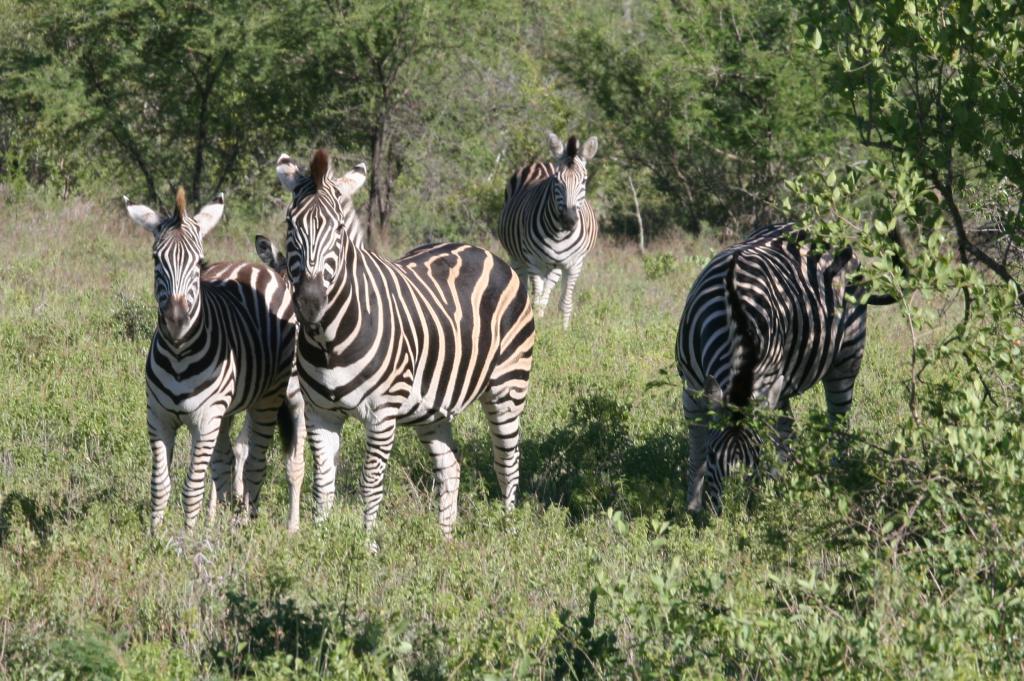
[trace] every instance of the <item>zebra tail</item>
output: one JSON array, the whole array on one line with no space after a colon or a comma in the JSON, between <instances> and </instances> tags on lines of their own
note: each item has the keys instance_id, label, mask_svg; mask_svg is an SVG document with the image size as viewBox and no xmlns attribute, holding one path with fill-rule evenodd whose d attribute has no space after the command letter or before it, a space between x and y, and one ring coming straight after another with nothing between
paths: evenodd
<instances>
[{"instance_id":1,"label":"zebra tail","mask_svg":"<svg viewBox=\"0 0 1024 681\"><path fill-rule=\"evenodd\" d=\"M277 413L277 422L282 441L282 447L286 457L296 448L297 429L296 424L292 418L291 412L287 400L281 404Z\"/></svg>"}]
</instances>

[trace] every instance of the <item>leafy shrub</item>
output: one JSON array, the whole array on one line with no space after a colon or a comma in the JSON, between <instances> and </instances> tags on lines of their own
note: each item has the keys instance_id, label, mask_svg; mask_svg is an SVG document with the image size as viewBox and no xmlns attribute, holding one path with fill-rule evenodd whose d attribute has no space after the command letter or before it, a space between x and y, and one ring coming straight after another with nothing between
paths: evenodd
<instances>
[{"instance_id":1,"label":"leafy shrub","mask_svg":"<svg viewBox=\"0 0 1024 681\"><path fill-rule=\"evenodd\" d=\"M115 306L112 317L115 331L124 338L133 342L149 338L156 327L153 303L149 300L144 300L119 290L115 295Z\"/></svg>"},{"instance_id":2,"label":"leafy shrub","mask_svg":"<svg viewBox=\"0 0 1024 681\"><path fill-rule=\"evenodd\" d=\"M576 518L598 514L613 506L630 514L670 511L677 500L677 488L679 480L680 442L669 434L640 441L633 435L630 414L633 405L621 399L602 394L590 394L582 397L571 405L567 423L554 431L541 443L530 443L522 448L530 457L523 460L523 478L530 482L527 491L532 490L542 501L565 504Z\"/></svg>"},{"instance_id":3,"label":"leafy shrub","mask_svg":"<svg viewBox=\"0 0 1024 681\"><path fill-rule=\"evenodd\" d=\"M643 258L643 265L645 273L648 279L654 281L662 278L677 271L679 267L679 261L670 253L665 252L661 253L646 255Z\"/></svg>"}]
</instances>

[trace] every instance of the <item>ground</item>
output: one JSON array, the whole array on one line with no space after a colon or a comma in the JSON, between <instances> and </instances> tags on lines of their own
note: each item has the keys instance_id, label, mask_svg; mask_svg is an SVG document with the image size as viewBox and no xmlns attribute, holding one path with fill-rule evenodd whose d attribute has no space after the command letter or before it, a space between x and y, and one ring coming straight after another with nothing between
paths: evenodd
<instances>
[{"instance_id":1,"label":"ground","mask_svg":"<svg viewBox=\"0 0 1024 681\"><path fill-rule=\"evenodd\" d=\"M675 333L689 284L721 243L704 236L657 242L645 260L632 245L605 237L584 268L571 330L563 333L557 313L538 321L534 369L524 422L522 498L514 513L502 512L492 471L486 423L477 407L458 417L454 428L464 462L456 539L445 543L438 528L429 459L410 430L401 430L387 475L375 556L368 552L356 490L362 432L357 423L345 425L338 506L324 524L314 526L308 486L304 490L301 531L285 534L287 486L280 446L274 442L260 517L240 526L226 514L185 534L180 504L188 435L181 432L172 468L174 494L163 528L151 537L148 526L150 456L145 425L144 360L155 320L149 235L130 223L115 202L21 200L0 210L0 675L23 677L216 678L241 675L448 678L494 678L818 675L838 673L859 659L854 632L866 631L892 676L971 667L956 639L940 650L920 645L914 631L915 576L880 564L872 604L839 610L820 593L860 557L815 530L839 509L824 495L790 505L784 482L753 483L738 474L727 485L725 515L696 523L685 514L686 432L673 356ZM852 429L884 429L906 415L907 339L896 310L871 310L870 337L851 422ZM256 260L252 236L281 232L280 219L232 220L230 215L207 242L207 258ZM820 387L795 402L798 424L825 409Z\"/></svg>"}]
</instances>

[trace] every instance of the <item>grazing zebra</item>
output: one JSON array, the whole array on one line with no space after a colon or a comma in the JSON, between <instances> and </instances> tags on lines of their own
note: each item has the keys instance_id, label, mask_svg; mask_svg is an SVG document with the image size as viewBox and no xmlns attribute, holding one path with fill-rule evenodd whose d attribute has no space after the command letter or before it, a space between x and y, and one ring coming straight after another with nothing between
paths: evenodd
<instances>
[{"instance_id":1,"label":"grazing zebra","mask_svg":"<svg viewBox=\"0 0 1024 681\"><path fill-rule=\"evenodd\" d=\"M345 183L353 190L365 180L365 169L359 165L339 181L333 179L328 154L321 148L313 156L308 177L297 173L294 164L277 167L282 184L294 194L287 215L287 263L299 317L298 370L306 405L306 419L316 467L314 493L319 517L323 517L333 505L340 430L347 416L355 416L366 428L366 451L360 483L366 529L375 525L383 490L383 477L399 424L412 425L431 455L440 495L439 519L444 537L451 538L457 513L460 466L452 438L451 419L479 397L490 425L494 466L506 509L513 507L519 480L519 423L527 392L534 340L534 324L525 285L508 265L489 252L469 245L443 244L420 246L394 262L357 247L348 236L355 217Z\"/></svg>"},{"instance_id":2,"label":"grazing zebra","mask_svg":"<svg viewBox=\"0 0 1024 681\"><path fill-rule=\"evenodd\" d=\"M512 175L506 187L505 199L496 235L510 256L511 264L522 278L530 277L537 317L543 316L550 294L564 273L565 279L561 304L563 328L568 328L572 313L574 290L585 259L595 244L598 231L597 222L590 204L586 199L587 164L597 152L598 140L592 136L580 149L576 137L570 137L566 145L553 133L548 133L550 148L556 159L554 163L535 163L522 168Z\"/></svg>"},{"instance_id":3,"label":"grazing zebra","mask_svg":"<svg viewBox=\"0 0 1024 681\"><path fill-rule=\"evenodd\" d=\"M227 499L231 491L248 509L255 510L265 470L265 452L278 422L287 454L287 474L290 490L289 531L298 529L299 495L304 471L302 403L296 390L290 398L286 393L294 362L296 327L290 292L281 277L266 268L244 263L205 263L202 241L223 215L223 193L193 216L187 213L184 189L178 189L175 214L164 219L148 207L124 201L129 216L154 236L155 294L158 307L158 324L147 359L147 421L153 458L151 526L155 531L165 514L170 491L169 466L179 425L187 426L192 438L191 459L184 492L185 527L193 528L201 506L207 467L211 465L215 491L210 497L209 511L212 518L218 501ZM232 452L230 430L234 414L247 410L246 422Z\"/></svg>"},{"instance_id":4,"label":"grazing zebra","mask_svg":"<svg viewBox=\"0 0 1024 681\"><path fill-rule=\"evenodd\" d=\"M860 266L849 246L836 254L815 252L804 244L806 234L789 224L760 228L746 240L719 253L703 270L689 293L681 319L676 344L677 368L685 383L683 402L685 416L690 422L690 448L688 478L688 511L697 512L702 508L704 479L714 512L720 512L722 481L736 463L756 464L762 442L752 429L744 426L737 411L757 401L784 412L775 425L779 444L783 446L792 429L789 400L823 380L829 415L833 421L850 410L854 384L862 360L866 336L866 305L851 303L844 294L860 292L848 277ZM868 304L885 304L892 300L878 295L869 299Z\"/></svg>"}]
</instances>

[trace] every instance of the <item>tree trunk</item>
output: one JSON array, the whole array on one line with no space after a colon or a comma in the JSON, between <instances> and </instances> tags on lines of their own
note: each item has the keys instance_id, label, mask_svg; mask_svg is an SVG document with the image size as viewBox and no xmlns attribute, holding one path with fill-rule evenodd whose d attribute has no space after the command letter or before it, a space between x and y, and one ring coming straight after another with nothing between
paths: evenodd
<instances>
[{"instance_id":1,"label":"tree trunk","mask_svg":"<svg viewBox=\"0 0 1024 681\"><path fill-rule=\"evenodd\" d=\"M369 217L368 238L379 244L381 239L385 236L388 229L392 204L392 190L394 179L392 175L393 164L391 156L391 132L389 122L384 118L380 123L373 137L370 175Z\"/></svg>"},{"instance_id":2,"label":"tree trunk","mask_svg":"<svg viewBox=\"0 0 1024 681\"><path fill-rule=\"evenodd\" d=\"M639 249L642 254L646 254L645 243L645 235L643 221L638 198L638 194L631 174L627 174L628 183L632 193L635 210L635 214L638 226Z\"/></svg>"}]
</instances>

